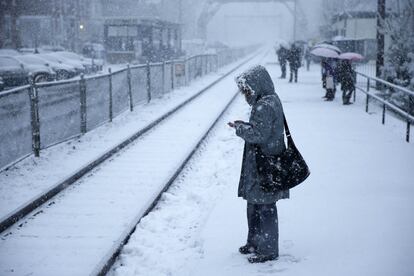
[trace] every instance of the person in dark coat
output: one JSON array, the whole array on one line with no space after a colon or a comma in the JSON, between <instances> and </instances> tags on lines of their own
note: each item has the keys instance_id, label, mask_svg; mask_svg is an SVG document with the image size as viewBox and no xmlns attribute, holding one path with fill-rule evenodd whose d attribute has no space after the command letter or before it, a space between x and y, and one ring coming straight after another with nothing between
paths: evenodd
<instances>
[{"instance_id":1,"label":"person in dark coat","mask_svg":"<svg viewBox=\"0 0 414 276\"><path fill-rule=\"evenodd\" d=\"M247 259L252 263L263 262L276 259L279 253L278 240L278 220L276 202L280 199L289 198L289 191L280 191L275 193L266 191L260 183L264 183L259 176L256 160L256 146L260 147L261 151L267 155L276 155L282 153L286 148L284 140L284 115L281 101L275 92L273 83L269 74L263 66L258 65L238 76L236 80L239 89L244 96L247 102L251 107L251 113L249 122L237 121L228 124L235 129L236 135L242 138L245 142L240 180L238 190L238 195L247 201L247 213L248 231L247 244L239 248L240 253L244 254L255 253Z\"/></svg>"},{"instance_id":2,"label":"person in dark coat","mask_svg":"<svg viewBox=\"0 0 414 276\"><path fill-rule=\"evenodd\" d=\"M348 60L343 60L339 62L338 71L338 78L341 84L342 96L343 104L346 105L352 104L350 101L351 97L355 90L355 72L352 67L351 62Z\"/></svg>"},{"instance_id":3,"label":"person in dark coat","mask_svg":"<svg viewBox=\"0 0 414 276\"><path fill-rule=\"evenodd\" d=\"M289 54L289 50L280 45L279 49L276 51L277 57L278 55L278 60L281 67L281 72L282 72L280 77L281 79L285 79L286 77L286 69L287 59Z\"/></svg>"},{"instance_id":4,"label":"person in dark coat","mask_svg":"<svg viewBox=\"0 0 414 276\"><path fill-rule=\"evenodd\" d=\"M335 97L336 89L336 63L334 59L328 58L326 59L322 59L321 65L322 69L322 78L323 86L326 90L326 93L324 97L327 101L333 101Z\"/></svg>"},{"instance_id":5,"label":"person in dark coat","mask_svg":"<svg viewBox=\"0 0 414 276\"><path fill-rule=\"evenodd\" d=\"M293 43L290 50L289 51L288 59L290 70L290 77L289 82L292 82L294 77L294 81L297 82L298 78L298 70L301 66L301 58L302 52L300 48L294 43Z\"/></svg>"}]
</instances>

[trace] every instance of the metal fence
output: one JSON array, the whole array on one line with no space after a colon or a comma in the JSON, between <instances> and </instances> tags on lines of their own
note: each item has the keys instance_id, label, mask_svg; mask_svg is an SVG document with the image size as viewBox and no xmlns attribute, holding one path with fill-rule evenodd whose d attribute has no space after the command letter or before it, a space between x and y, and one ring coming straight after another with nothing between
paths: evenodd
<instances>
[{"instance_id":1,"label":"metal fence","mask_svg":"<svg viewBox=\"0 0 414 276\"><path fill-rule=\"evenodd\" d=\"M376 66L375 61L369 60L371 61L369 61L365 63L360 63L356 66L356 70L361 73L368 76L373 77L377 76L376 75Z\"/></svg>"},{"instance_id":2,"label":"metal fence","mask_svg":"<svg viewBox=\"0 0 414 276\"><path fill-rule=\"evenodd\" d=\"M358 81L357 82L356 89L362 92L366 95L365 111L369 113L369 104L375 100L382 108L382 124L385 124L386 114L387 110L395 114L406 122L406 141L409 142L410 140L410 132L411 124L414 124L414 117L410 113L394 104L388 101L388 99L379 95L377 90L377 93L373 93L373 83L379 84L386 89L389 89L403 93L411 99L410 104L413 104L414 92L407 89L403 87L399 86L375 77L370 76L360 72L357 72ZM412 106L407 109L412 111L413 107ZM354 94L354 102L355 100L355 92Z\"/></svg>"},{"instance_id":3,"label":"metal fence","mask_svg":"<svg viewBox=\"0 0 414 276\"><path fill-rule=\"evenodd\" d=\"M32 83L28 85L0 93L0 170L7 168L12 164L33 153L38 157L41 150L85 133L107 122L127 110L133 110L135 106L143 103L150 102L152 98L158 98L176 88L187 85L195 79L211 72L240 58L253 51L253 47L236 49L228 49L215 54L193 56L189 58L164 62L129 66L123 69L96 76L81 77L71 80L37 84Z\"/></svg>"}]
</instances>

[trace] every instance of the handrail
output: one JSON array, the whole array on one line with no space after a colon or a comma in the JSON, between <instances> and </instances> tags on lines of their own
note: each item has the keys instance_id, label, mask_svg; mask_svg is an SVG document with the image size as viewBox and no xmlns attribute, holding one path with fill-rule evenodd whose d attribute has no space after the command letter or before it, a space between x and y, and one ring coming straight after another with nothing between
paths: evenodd
<instances>
[{"instance_id":1,"label":"handrail","mask_svg":"<svg viewBox=\"0 0 414 276\"><path fill-rule=\"evenodd\" d=\"M25 85L9 89L4 91L0 91L0 98L3 97L11 95L19 92L23 90L31 88L30 87L30 85L26 84L28 85Z\"/></svg>"},{"instance_id":2,"label":"handrail","mask_svg":"<svg viewBox=\"0 0 414 276\"><path fill-rule=\"evenodd\" d=\"M414 92L407 89L407 88L399 86L389 82L376 77L372 77L362 73L358 72L356 72L357 74L362 76L368 79L374 80L375 81L381 83L398 90L408 94L412 96L414 96Z\"/></svg>"},{"instance_id":3,"label":"handrail","mask_svg":"<svg viewBox=\"0 0 414 276\"><path fill-rule=\"evenodd\" d=\"M411 124L414 124L414 116L395 105L380 97L370 92L370 84L371 80L378 82L403 92L411 96L414 96L414 92L411 91L405 88L375 77L371 77L359 72L356 72L357 74L362 76L367 79L367 86L366 90L359 86L355 85L355 89L357 89L366 94L366 112L368 112L369 105L369 101L370 97L376 100L382 104L382 124L385 124L385 119L386 109L392 110L392 111L401 116L405 118L406 124L406 141L409 142L410 140L410 130ZM355 99L355 93L354 95L354 101Z\"/></svg>"},{"instance_id":4,"label":"handrail","mask_svg":"<svg viewBox=\"0 0 414 276\"><path fill-rule=\"evenodd\" d=\"M412 123L414 123L414 116L411 115L407 112L392 104L387 101L376 95L366 91L360 87L356 86L357 89L366 94L385 105L390 109L391 109L395 112L404 117Z\"/></svg>"}]
</instances>

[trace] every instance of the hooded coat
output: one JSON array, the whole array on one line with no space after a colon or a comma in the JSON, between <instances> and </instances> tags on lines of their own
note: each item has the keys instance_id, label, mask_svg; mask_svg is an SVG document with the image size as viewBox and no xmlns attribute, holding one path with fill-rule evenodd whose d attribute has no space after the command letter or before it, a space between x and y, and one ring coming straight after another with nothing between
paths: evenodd
<instances>
[{"instance_id":1,"label":"hooded coat","mask_svg":"<svg viewBox=\"0 0 414 276\"><path fill-rule=\"evenodd\" d=\"M259 65L243 73L235 79L240 89L247 89L252 92L246 96L246 100L252 108L249 121L248 123L242 122L236 122L235 126L236 130L236 135L242 138L245 142L238 192L238 196L243 198L253 204L269 204L274 203L280 199L289 197L289 191L282 191L274 193L266 192L261 188L261 181L258 173L256 161L256 146L257 144L265 155L274 155L282 153L286 148L284 140L284 124L283 109L279 98L275 92L273 83L269 74L265 68Z\"/></svg>"}]
</instances>

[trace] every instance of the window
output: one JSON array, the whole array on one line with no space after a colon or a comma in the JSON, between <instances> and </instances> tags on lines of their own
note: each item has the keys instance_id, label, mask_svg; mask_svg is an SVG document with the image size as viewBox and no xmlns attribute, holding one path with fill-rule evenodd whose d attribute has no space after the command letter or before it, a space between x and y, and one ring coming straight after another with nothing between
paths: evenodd
<instances>
[{"instance_id":1,"label":"window","mask_svg":"<svg viewBox=\"0 0 414 276\"><path fill-rule=\"evenodd\" d=\"M126 26L108 26L108 37L125 36L127 36L128 32L128 27Z\"/></svg>"},{"instance_id":2,"label":"window","mask_svg":"<svg viewBox=\"0 0 414 276\"><path fill-rule=\"evenodd\" d=\"M160 50L161 40L161 30L157 28L153 28L153 34L152 39L153 37L153 43L154 49L158 50L159 48Z\"/></svg>"},{"instance_id":3,"label":"window","mask_svg":"<svg viewBox=\"0 0 414 276\"><path fill-rule=\"evenodd\" d=\"M137 26L108 26L107 45L109 50L120 51L134 51L134 41L138 35L138 31Z\"/></svg>"}]
</instances>

